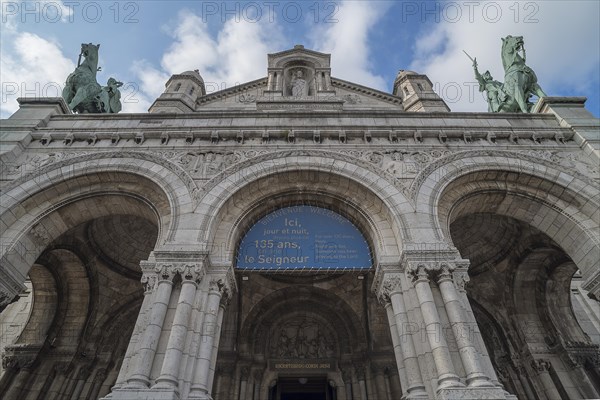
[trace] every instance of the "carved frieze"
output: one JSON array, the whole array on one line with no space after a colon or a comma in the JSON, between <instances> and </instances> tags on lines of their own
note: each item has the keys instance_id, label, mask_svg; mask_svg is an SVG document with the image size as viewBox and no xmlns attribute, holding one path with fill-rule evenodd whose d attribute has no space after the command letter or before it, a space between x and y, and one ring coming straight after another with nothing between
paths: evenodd
<instances>
[{"instance_id":1,"label":"carved frieze","mask_svg":"<svg viewBox=\"0 0 600 400\"><path fill-rule=\"evenodd\" d=\"M336 353L335 342L335 337L332 330L319 321L308 317L289 320L282 324L269 335L270 341L270 353L272 358L283 359L322 359L334 357Z\"/></svg>"},{"instance_id":2,"label":"carved frieze","mask_svg":"<svg viewBox=\"0 0 600 400\"><path fill-rule=\"evenodd\" d=\"M375 150L349 149L329 149L325 151L318 149L261 150L253 149L246 150L218 149L211 150L125 151L96 152L62 151L26 155L15 163L2 165L2 178L7 179L14 179L6 186L7 190L38 174L47 172L48 168L57 168L78 161L89 161L102 158L121 158L130 157L153 161L168 168L185 182L196 201L229 175L259 162L287 156L318 156L350 162L367 169L388 180L414 202L421 185L433 171L450 162L461 159L481 156L517 158L553 167L559 166L585 182L592 184L599 179L600 168L588 159L585 154L558 150L480 150L458 151L432 149L424 150L379 149ZM194 183L194 179L206 181L201 189Z\"/></svg>"},{"instance_id":3,"label":"carved frieze","mask_svg":"<svg viewBox=\"0 0 600 400\"><path fill-rule=\"evenodd\" d=\"M116 159L131 158L149 161L162 166L169 170L181 179L185 184L192 197L197 200L199 196L199 189L190 175L182 168L172 161L172 157L175 152L151 152L122 150L116 151L76 152L72 151L64 152L47 153L32 155L25 155L23 159L9 165L5 164L2 165L2 179L14 179L2 189L6 192L27 181L31 180L35 177L47 173L51 170L57 169L74 163L83 161L88 162L95 160L106 159ZM13 176L7 176L7 171L13 171Z\"/></svg>"}]
</instances>

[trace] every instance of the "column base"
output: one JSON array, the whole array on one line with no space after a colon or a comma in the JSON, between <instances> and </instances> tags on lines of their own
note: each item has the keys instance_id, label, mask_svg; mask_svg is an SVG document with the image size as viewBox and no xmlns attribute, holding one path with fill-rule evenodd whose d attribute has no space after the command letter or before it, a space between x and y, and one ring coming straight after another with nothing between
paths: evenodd
<instances>
[{"instance_id":1,"label":"column base","mask_svg":"<svg viewBox=\"0 0 600 400\"><path fill-rule=\"evenodd\" d=\"M475 388L461 387L456 387L454 388L445 388L437 390L436 399L439 400L479 400L483 399L488 400L503 400L516 399L516 397L511 396L509 397L503 389L498 387Z\"/></svg>"},{"instance_id":2,"label":"column base","mask_svg":"<svg viewBox=\"0 0 600 400\"><path fill-rule=\"evenodd\" d=\"M213 400L212 396L210 394L206 393L191 393L185 400L209 400Z\"/></svg>"},{"instance_id":3,"label":"column base","mask_svg":"<svg viewBox=\"0 0 600 400\"><path fill-rule=\"evenodd\" d=\"M428 396L427 392L423 391L424 392L410 393L402 397L402 400L429 400L429 396Z\"/></svg>"},{"instance_id":4,"label":"column base","mask_svg":"<svg viewBox=\"0 0 600 400\"><path fill-rule=\"evenodd\" d=\"M149 389L127 388L120 388L115 390L110 394L102 399L100 400L180 400L179 394L174 388L166 389L159 389L155 388Z\"/></svg>"}]
</instances>

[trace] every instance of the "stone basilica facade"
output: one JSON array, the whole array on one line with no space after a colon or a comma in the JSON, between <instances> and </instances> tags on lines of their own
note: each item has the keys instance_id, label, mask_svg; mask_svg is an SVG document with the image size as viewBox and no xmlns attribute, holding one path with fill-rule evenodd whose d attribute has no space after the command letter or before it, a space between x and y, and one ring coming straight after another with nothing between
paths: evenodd
<instances>
[{"instance_id":1,"label":"stone basilica facade","mask_svg":"<svg viewBox=\"0 0 600 400\"><path fill-rule=\"evenodd\" d=\"M20 110L1 123L1 202L0 317L2 361L0 395L2 399L53 399L380 400L415 399L589 399L600 397L599 345L600 341L600 157L599 122L584 107L585 98L543 97L531 114L453 113L434 92L427 76L401 70L389 94L333 77L328 55L298 47L268 56L267 77L209 94L197 70L171 76L165 90L146 114L73 114L61 98L20 99ZM308 261L316 254L331 267ZM315 240L310 249L301 240Z\"/></svg>"}]
</instances>

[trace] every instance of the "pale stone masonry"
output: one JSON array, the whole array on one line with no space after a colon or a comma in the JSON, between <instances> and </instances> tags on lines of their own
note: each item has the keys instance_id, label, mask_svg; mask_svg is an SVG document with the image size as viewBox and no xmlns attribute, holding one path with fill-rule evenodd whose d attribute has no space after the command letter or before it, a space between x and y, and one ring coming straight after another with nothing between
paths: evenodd
<instances>
[{"instance_id":1,"label":"pale stone masonry","mask_svg":"<svg viewBox=\"0 0 600 400\"><path fill-rule=\"evenodd\" d=\"M454 399L590 399L600 397L598 298L600 294L600 122L584 108L585 98L543 97L530 114L454 113L433 90L428 76L401 70L389 94L336 78L330 67L330 56L298 47L268 56L267 77L207 95L201 71L186 71L168 80L165 91L145 114L73 114L61 98L19 99L20 110L1 122L1 225L0 284L2 355L0 395L3 399L162 399L287 400L297 398L339 400ZM349 220L366 239L373 265L369 271L253 272L236 268L241 240L257 221L277 210L298 204L325 208Z\"/></svg>"}]
</instances>

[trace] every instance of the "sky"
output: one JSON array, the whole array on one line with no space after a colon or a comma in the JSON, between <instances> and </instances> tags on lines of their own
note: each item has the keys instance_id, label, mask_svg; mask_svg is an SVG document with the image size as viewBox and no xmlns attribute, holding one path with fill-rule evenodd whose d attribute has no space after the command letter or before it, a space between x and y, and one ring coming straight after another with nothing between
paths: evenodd
<instances>
[{"instance_id":1,"label":"sky","mask_svg":"<svg viewBox=\"0 0 600 400\"><path fill-rule=\"evenodd\" d=\"M17 97L51 97L60 95L66 78L75 68L82 43L101 44L98 82L104 86L110 76L124 83L122 91L123 112L146 112L172 74L198 69L206 84L207 91L212 92L267 76L267 54L286 50L300 43L307 48L331 54L333 76L390 93L398 70L407 69L428 75L436 91L453 111L486 112L487 104L474 79L472 64L463 51L477 58L481 73L488 69L496 80L505 80L500 56L501 38L508 35L524 36L528 65L535 71L542 89L550 96L587 96L586 106L596 117L600 113L600 1L361 1L357 0L309 1L64 1L56 0L18 1L0 0L0 76L1 88L0 117L7 118L18 108Z\"/></svg>"}]
</instances>

